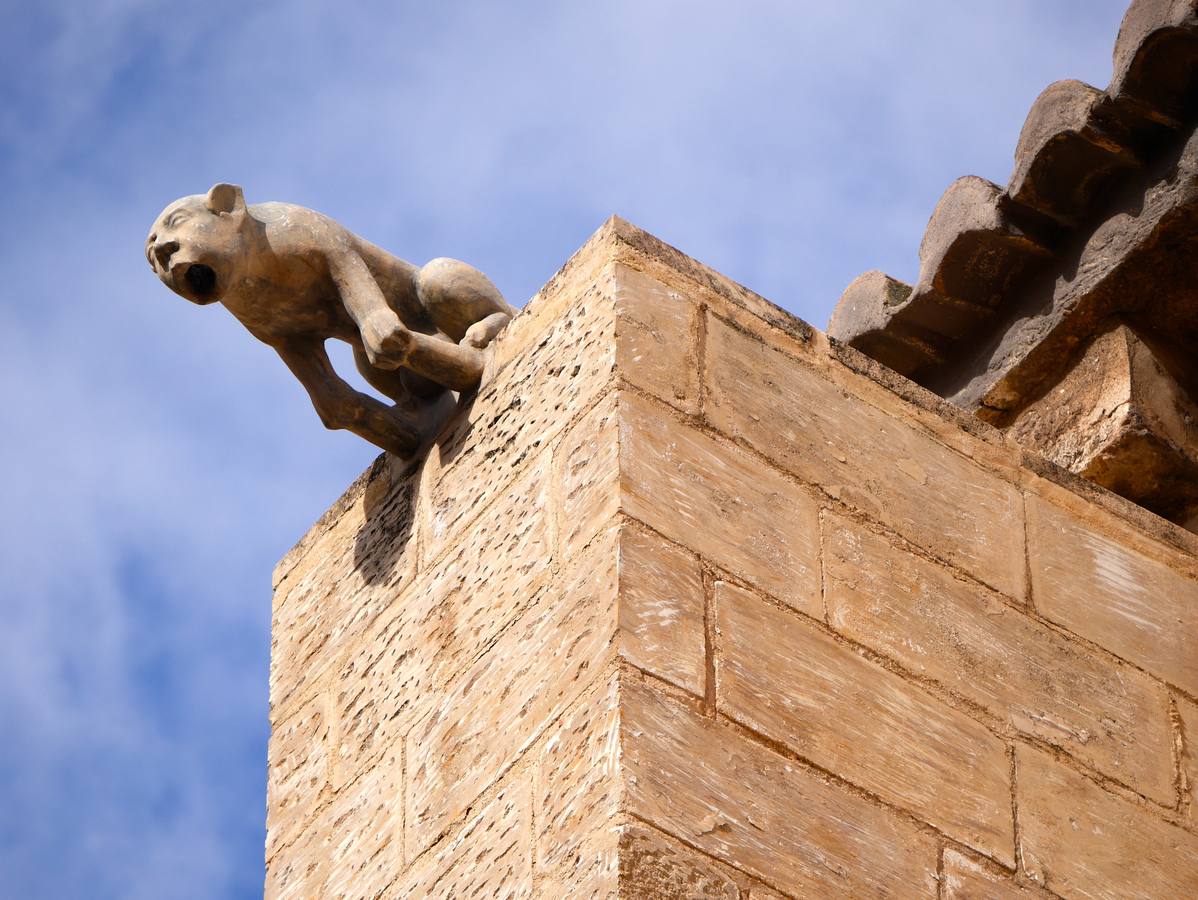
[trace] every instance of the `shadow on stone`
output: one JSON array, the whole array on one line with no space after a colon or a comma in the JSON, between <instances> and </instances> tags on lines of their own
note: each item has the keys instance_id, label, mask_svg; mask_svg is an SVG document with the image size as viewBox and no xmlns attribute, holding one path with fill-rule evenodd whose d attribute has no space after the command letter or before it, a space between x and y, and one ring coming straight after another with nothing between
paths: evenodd
<instances>
[{"instance_id":1,"label":"shadow on stone","mask_svg":"<svg viewBox=\"0 0 1198 900\"><path fill-rule=\"evenodd\" d=\"M383 584L393 579L403 568L400 563L407 555L415 553L413 534L419 468L413 463L388 454L384 454L377 458L370 471L364 493L364 521L355 538L355 569L369 585Z\"/></svg>"}]
</instances>

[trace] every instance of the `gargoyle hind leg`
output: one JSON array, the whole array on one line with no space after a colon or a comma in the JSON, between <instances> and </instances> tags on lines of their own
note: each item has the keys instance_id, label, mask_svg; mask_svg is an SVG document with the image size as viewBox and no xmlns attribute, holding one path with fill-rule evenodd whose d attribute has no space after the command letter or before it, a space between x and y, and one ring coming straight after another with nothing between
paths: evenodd
<instances>
[{"instance_id":1,"label":"gargoyle hind leg","mask_svg":"<svg viewBox=\"0 0 1198 900\"><path fill-rule=\"evenodd\" d=\"M420 413L406 404L390 407L370 396L356 390L342 379L333 368L322 341L287 341L274 347L280 357L306 390L322 422L327 428L349 430L379 447L399 456L405 456L415 451L425 438L424 420Z\"/></svg>"}]
</instances>

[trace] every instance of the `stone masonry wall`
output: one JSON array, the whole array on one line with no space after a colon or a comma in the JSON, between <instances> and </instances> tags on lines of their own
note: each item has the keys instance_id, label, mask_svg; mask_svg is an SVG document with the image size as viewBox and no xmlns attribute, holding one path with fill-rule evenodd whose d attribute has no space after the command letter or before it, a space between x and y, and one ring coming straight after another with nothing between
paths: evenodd
<instances>
[{"instance_id":1,"label":"stone masonry wall","mask_svg":"<svg viewBox=\"0 0 1198 900\"><path fill-rule=\"evenodd\" d=\"M620 220L611 220L546 287L497 342L482 388L415 470L381 457L278 566L274 578L266 896L291 897L1179 897L1198 894L1198 538L1023 453L996 432Z\"/></svg>"}]
</instances>

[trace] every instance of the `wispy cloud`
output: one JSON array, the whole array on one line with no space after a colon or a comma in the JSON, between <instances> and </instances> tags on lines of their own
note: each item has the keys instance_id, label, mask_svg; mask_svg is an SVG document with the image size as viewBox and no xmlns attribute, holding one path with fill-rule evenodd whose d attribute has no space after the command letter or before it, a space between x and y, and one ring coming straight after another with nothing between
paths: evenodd
<instances>
[{"instance_id":1,"label":"wispy cloud","mask_svg":"<svg viewBox=\"0 0 1198 900\"><path fill-rule=\"evenodd\" d=\"M850 278L873 266L910 279L923 222L950 179L972 171L1002 182L1025 111L1043 85L1065 76L1104 84L1123 0L856 2L351 3L171 4L154 0L30 4L12 15L0 40L0 264L0 383L6 386L0 486L8 515L0 529L0 716L7 726L0 747L0 872L13 895L36 897L251 897L261 891L270 567L374 453L349 435L325 433L284 368L222 311L189 307L152 279L140 250L149 222L165 202L223 179L243 182L250 200L285 199L317 207L415 262L446 253L476 262L520 303L614 210L820 325Z\"/></svg>"}]
</instances>

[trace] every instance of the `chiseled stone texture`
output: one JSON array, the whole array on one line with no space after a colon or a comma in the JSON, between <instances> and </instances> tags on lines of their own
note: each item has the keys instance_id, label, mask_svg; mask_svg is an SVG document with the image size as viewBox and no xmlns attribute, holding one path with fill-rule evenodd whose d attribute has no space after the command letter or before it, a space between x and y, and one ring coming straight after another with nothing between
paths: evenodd
<instances>
[{"instance_id":1,"label":"chiseled stone texture","mask_svg":"<svg viewBox=\"0 0 1198 900\"><path fill-rule=\"evenodd\" d=\"M886 538L843 519L833 518L827 543L827 591L830 623L837 631L978 705L1009 727L1067 750L1078 758L1163 803L1169 803L1173 789L1169 762L1172 740L1164 687L1134 668L1115 661L1029 617L980 586L960 579L934 563L894 547Z\"/></svg>"},{"instance_id":2,"label":"chiseled stone texture","mask_svg":"<svg viewBox=\"0 0 1198 900\"><path fill-rule=\"evenodd\" d=\"M1043 616L1194 695L1198 695L1198 577L1194 575L1195 561L1160 547L1157 551L1166 558L1153 558L1136 547L1135 536L1116 522L1105 532L1054 504L1033 496L1029 498L1028 550L1035 606Z\"/></svg>"},{"instance_id":3,"label":"chiseled stone texture","mask_svg":"<svg viewBox=\"0 0 1198 900\"><path fill-rule=\"evenodd\" d=\"M1048 900L1053 895L1033 884L1017 882L1011 873L983 863L970 857L956 849L949 847L943 852L943 897L947 900Z\"/></svg>"},{"instance_id":4,"label":"chiseled stone texture","mask_svg":"<svg viewBox=\"0 0 1198 900\"><path fill-rule=\"evenodd\" d=\"M1017 752L1017 799L1020 830L1019 854L1022 867L1031 878L1061 896L1105 896L1127 898L1198 897L1198 835L1163 821L1128 800L1109 793L1090 780L1053 760L1045 753L1021 746Z\"/></svg>"},{"instance_id":5,"label":"chiseled stone texture","mask_svg":"<svg viewBox=\"0 0 1198 900\"><path fill-rule=\"evenodd\" d=\"M1009 764L1004 743L972 719L926 693L923 689L871 662L815 625L722 582L716 586L719 685L717 708L806 758L910 811L949 834L1007 863L1013 863L1013 830L1010 812Z\"/></svg>"},{"instance_id":6,"label":"chiseled stone texture","mask_svg":"<svg viewBox=\"0 0 1198 900\"><path fill-rule=\"evenodd\" d=\"M427 458L411 466L380 457L275 569L266 894L271 897L475 897L698 898L1151 896L1193 895L1198 603L1194 536L1148 519L1020 454L991 430L624 222L610 220L546 286L490 348L485 377Z\"/></svg>"}]
</instances>

